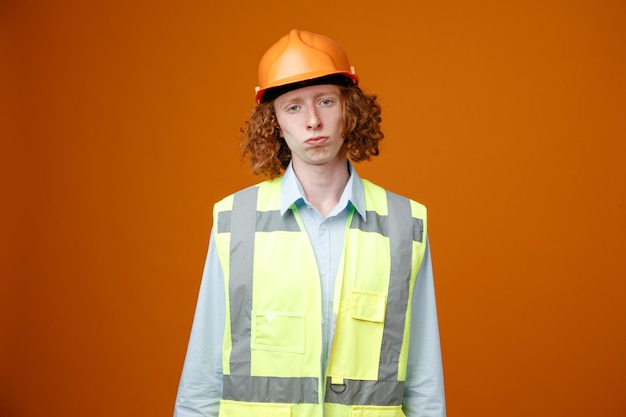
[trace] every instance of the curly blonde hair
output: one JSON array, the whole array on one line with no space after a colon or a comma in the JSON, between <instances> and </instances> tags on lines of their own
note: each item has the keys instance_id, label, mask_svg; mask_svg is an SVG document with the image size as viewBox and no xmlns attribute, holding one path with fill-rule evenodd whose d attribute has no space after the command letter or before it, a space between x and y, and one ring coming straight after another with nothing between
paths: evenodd
<instances>
[{"instance_id":1,"label":"curly blonde hair","mask_svg":"<svg viewBox=\"0 0 626 417\"><path fill-rule=\"evenodd\" d=\"M272 178L279 176L288 165L291 160L291 152L286 143L279 133L279 128L274 109L274 100L258 104L253 110L250 117L241 129L241 158L249 160L254 174L259 175L266 175ZM381 118L381 107L376 100L377 96L365 94L358 86L339 86L345 124L343 133L344 141L344 148L348 156L352 161L357 162L368 160L372 157L379 155L379 143L384 136L380 128Z\"/></svg>"}]
</instances>

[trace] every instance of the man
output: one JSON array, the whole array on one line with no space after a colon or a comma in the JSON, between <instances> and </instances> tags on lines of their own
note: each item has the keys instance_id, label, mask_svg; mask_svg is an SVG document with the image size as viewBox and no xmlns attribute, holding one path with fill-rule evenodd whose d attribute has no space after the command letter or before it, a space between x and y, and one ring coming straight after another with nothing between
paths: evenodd
<instances>
[{"instance_id":1,"label":"man","mask_svg":"<svg viewBox=\"0 0 626 417\"><path fill-rule=\"evenodd\" d=\"M259 64L259 86L256 93L257 105L242 131L242 153L249 158L255 173L270 176L268 180L234 194L215 204L209 249L175 408L175 417L207 416L238 417L360 416L365 417L446 416L435 296L427 234L426 209L421 204L385 190L359 177L352 163L378 155L378 143L382 139L380 109L375 96L365 94L358 86L359 80L341 47L328 37L294 29L266 51Z\"/></svg>"}]
</instances>

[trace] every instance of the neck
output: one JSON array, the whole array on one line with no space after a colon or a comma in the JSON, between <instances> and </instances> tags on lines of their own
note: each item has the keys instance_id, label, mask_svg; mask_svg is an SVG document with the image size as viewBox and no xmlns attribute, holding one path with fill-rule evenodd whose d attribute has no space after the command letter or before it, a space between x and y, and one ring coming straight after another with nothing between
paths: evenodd
<instances>
[{"instance_id":1,"label":"neck","mask_svg":"<svg viewBox=\"0 0 626 417\"><path fill-rule=\"evenodd\" d=\"M296 175L302 186L307 199L325 218L338 203L349 178L347 159L341 159L336 162L331 164L318 165L298 164L294 162L293 167Z\"/></svg>"}]
</instances>

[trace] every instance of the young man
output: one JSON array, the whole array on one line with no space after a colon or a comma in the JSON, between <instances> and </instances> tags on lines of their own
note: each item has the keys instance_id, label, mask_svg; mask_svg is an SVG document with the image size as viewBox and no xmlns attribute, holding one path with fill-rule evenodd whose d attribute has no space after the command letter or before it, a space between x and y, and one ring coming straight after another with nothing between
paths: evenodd
<instances>
[{"instance_id":1,"label":"young man","mask_svg":"<svg viewBox=\"0 0 626 417\"><path fill-rule=\"evenodd\" d=\"M365 417L446 416L435 296L427 234L426 209L421 204L385 190L359 177L352 163L378 155L378 142L384 137L380 130L380 109L375 96L365 94L358 86L358 78L341 47L326 36L294 29L271 47L260 60L256 107L242 132L242 152L250 160L254 172L271 178L234 194L215 204L213 228L190 340L176 401L174 416L268 417L357 416Z\"/></svg>"}]
</instances>

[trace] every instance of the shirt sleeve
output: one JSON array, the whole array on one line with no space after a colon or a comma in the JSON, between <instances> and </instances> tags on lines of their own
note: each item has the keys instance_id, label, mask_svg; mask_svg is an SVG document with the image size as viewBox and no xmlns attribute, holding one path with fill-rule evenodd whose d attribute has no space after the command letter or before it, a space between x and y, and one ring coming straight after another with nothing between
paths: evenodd
<instances>
[{"instance_id":1,"label":"shirt sleeve","mask_svg":"<svg viewBox=\"0 0 626 417\"><path fill-rule=\"evenodd\" d=\"M443 373L433 274L429 243L427 238L423 262L417 277L413 295L412 306L411 330L407 374L404 391L403 408L407 417L446 417L446 412Z\"/></svg>"},{"instance_id":2,"label":"shirt sleeve","mask_svg":"<svg viewBox=\"0 0 626 417\"><path fill-rule=\"evenodd\" d=\"M222 345L224 329L225 309L223 271L215 247L213 230L209 242L208 253L205 264L189 341L175 403L174 417L218 417L219 404L222 393Z\"/></svg>"}]
</instances>

